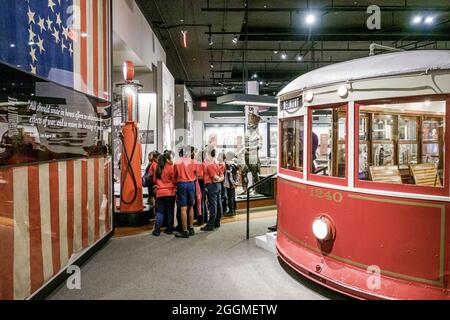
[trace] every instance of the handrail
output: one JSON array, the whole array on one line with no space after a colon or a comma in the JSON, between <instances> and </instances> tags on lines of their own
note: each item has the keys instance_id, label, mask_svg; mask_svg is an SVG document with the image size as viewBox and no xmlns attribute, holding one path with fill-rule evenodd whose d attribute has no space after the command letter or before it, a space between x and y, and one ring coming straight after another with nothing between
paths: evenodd
<instances>
[{"instance_id":1,"label":"handrail","mask_svg":"<svg viewBox=\"0 0 450 320\"><path fill-rule=\"evenodd\" d=\"M250 191L256 188L256 187L277 176L277 173L275 173L259 181L255 184L247 188L247 228L246 239L249 240L250 238Z\"/></svg>"}]
</instances>

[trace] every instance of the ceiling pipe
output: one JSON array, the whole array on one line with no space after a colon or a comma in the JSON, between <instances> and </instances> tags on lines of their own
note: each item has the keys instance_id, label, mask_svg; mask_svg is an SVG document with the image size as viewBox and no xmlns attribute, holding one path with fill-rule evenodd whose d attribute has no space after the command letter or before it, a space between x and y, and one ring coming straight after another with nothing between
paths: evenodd
<instances>
[{"instance_id":1,"label":"ceiling pipe","mask_svg":"<svg viewBox=\"0 0 450 320\"><path fill-rule=\"evenodd\" d=\"M442 12L450 12L450 7L446 6L425 7L419 6L379 6L382 12L408 12L412 11L417 12L433 12L437 11ZM367 6L356 6L327 6L314 8L314 10L325 12L362 12L366 13ZM247 9L250 12L294 12L299 13L310 12L312 9L307 7L303 8L254 8L255 7ZM200 10L207 12L243 12L247 8L237 7L232 8L218 7L214 8L209 6Z\"/></svg>"},{"instance_id":2,"label":"ceiling pipe","mask_svg":"<svg viewBox=\"0 0 450 320\"><path fill-rule=\"evenodd\" d=\"M405 51L405 50L393 47L382 45L376 43L372 43L369 47L369 54L370 56L374 56L375 54L375 50L378 49L386 51L396 52L400 52Z\"/></svg>"}]
</instances>

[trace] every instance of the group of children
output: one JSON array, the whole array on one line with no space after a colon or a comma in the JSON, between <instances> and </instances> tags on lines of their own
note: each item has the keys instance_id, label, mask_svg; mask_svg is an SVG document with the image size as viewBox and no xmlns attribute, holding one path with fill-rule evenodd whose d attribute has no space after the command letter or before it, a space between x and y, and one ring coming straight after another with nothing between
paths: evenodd
<instances>
[{"instance_id":1,"label":"group of children","mask_svg":"<svg viewBox=\"0 0 450 320\"><path fill-rule=\"evenodd\" d=\"M211 147L197 153L193 147L184 147L180 150L178 159L174 161L174 152L166 151L162 154L153 151L149 156L150 163L143 178L143 185L149 187L149 199L155 198L156 214L156 222L153 236L160 236L163 223L167 223L166 234L173 234L174 229L175 203L177 208L178 231L174 235L179 238L188 238L195 235L194 226L194 218L197 218L197 225L205 225L200 229L205 232L213 231L221 226L222 215L231 216L236 215L235 191L237 184L237 178L238 166L234 163L234 153L217 155L216 149ZM224 207L228 207L228 211L224 213Z\"/></svg>"}]
</instances>

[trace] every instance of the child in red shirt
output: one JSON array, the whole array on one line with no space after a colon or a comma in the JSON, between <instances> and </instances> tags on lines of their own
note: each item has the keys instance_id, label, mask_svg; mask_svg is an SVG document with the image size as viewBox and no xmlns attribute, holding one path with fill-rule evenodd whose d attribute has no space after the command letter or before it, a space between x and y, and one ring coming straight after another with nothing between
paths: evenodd
<instances>
[{"instance_id":1,"label":"child in red shirt","mask_svg":"<svg viewBox=\"0 0 450 320\"><path fill-rule=\"evenodd\" d=\"M160 155L158 159L158 164L155 170L154 179L154 183L156 186L157 212L155 230L153 231L153 235L158 237L161 231L161 227L166 215L168 224L166 233L171 235L173 231L175 203L176 185L174 166L170 154L166 154Z\"/></svg>"},{"instance_id":2,"label":"child in red shirt","mask_svg":"<svg viewBox=\"0 0 450 320\"><path fill-rule=\"evenodd\" d=\"M207 191L209 206L209 215L210 213L209 221L207 225L200 230L205 231L212 231L216 228L220 228L220 223L222 215L221 185L224 180L224 168L220 165L218 163L215 158L216 156L216 150L214 149L210 152L209 159L205 163L205 182Z\"/></svg>"},{"instance_id":3,"label":"child in red shirt","mask_svg":"<svg viewBox=\"0 0 450 320\"><path fill-rule=\"evenodd\" d=\"M193 224L194 224L194 213L193 208L195 204L196 191L197 169L195 161L191 159L191 147L185 147L180 152L180 159L175 164L175 177L177 185L176 200L177 205L181 210L181 224L182 228L181 232L177 233L175 237L184 238L188 238L195 235Z\"/></svg>"}]
</instances>

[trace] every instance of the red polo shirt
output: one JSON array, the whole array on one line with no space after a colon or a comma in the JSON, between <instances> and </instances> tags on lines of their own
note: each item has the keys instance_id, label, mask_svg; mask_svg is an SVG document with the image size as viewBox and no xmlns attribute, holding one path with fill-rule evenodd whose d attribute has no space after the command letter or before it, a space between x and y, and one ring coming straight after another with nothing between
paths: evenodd
<instances>
[{"instance_id":1,"label":"red polo shirt","mask_svg":"<svg viewBox=\"0 0 450 320\"><path fill-rule=\"evenodd\" d=\"M214 182L213 179L216 176L224 176L224 171L223 166L222 166L215 161L206 161L205 164L205 184L207 185Z\"/></svg>"},{"instance_id":2,"label":"red polo shirt","mask_svg":"<svg viewBox=\"0 0 450 320\"><path fill-rule=\"evenodd\" d=\"M164 168L161 177L161 179L157 179L156 174L156 169L154 175L154 182L156 185L156 197L158 198L167 197L171 197L176 195L176 185L174 165L167 163Z\"/></svg>"},{"instance_id":3,"label":"red polo shirt","mask_svg":"<svg viewBox=\"0 0 450 320\"><path fill-rule=\"evenodd\" d=\"M178 160L175 164L175 174L176 182L178 183L189 182L193 182L197 180L196 172L197 170L197 166L194 160L186 158L183 158Z\"/></svg>"}]
</instances>

